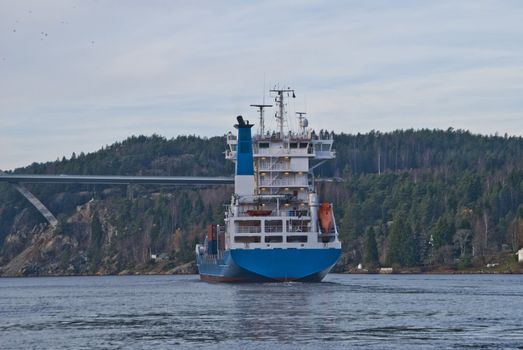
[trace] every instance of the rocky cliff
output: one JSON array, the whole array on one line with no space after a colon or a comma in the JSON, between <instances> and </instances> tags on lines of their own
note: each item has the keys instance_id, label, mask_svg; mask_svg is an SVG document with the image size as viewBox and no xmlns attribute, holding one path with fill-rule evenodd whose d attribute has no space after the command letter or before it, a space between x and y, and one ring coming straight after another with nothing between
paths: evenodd
<instances>
[{"instance_id":1,"label":"rocky cliff","mask_svg":"<svg viewBox=\"0 0 523 350\"><path fill-rule=\"evenodd\" d=\"M11 231L5 238L1 252L0 276L48 276L65 275L155 273L186 273L195 272L193 251L194 245L204 236L206 219L213 220L212 207L222 207L217 201L225 201L231 189L223 188L208 188L197 191L173 190L161 192L152 192L145 190L135 193L135 198L124 197L117 191L106 190L103 199L88 199L85 203L77 205L74 211L60 215L60 224L55 228L43 222L33 225L27 216L34 215L29 208L24 208L14 219ZM186 202L185 206L194 210L194 205L201 205L199 214L201 221L190 229L183 229L179 226L181 219L177 216L186 214L177 212L177 202L174 198L179 195ZM80 201L86 197L80 193L74 198Z\"/></svg>"}]
</instances>

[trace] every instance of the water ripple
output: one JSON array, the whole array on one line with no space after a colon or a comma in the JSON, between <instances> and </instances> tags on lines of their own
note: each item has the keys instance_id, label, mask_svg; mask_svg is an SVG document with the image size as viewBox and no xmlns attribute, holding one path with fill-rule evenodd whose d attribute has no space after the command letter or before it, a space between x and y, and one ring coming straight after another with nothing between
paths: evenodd
<instances>
[{"instance_id":1,"label":"water ripple","mask_svg":"<svg viewBox=\"0 0 523 350\"><path fill-rule=\"evenodd\" d=\"M326 283L317 284L295 283L271 284L209 284L198 281L197 276L136 276L0 279L0 346L1 350L26 348L43 349L91 349L192 348L196 345L205 348L303 349L332 348L399 349L440 348L523 348L523 276L424 276L328 275Z\"/></svg>"}]
</instances>

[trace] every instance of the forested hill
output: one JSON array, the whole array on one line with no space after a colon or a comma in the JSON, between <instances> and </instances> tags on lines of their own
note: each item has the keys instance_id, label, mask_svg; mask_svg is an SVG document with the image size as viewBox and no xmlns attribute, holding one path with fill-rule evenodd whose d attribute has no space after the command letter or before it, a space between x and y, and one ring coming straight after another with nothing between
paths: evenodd
<instances>
[{"instance_id":1,"label":"forested hill","mask_svg":"<svg viewBox=\"0 0 523 350\"><path fill-rule=\"evenodd\" d=\"M343 134L335 135L336 160L321 167L316 174L326 177L341 177L342 182L322 184L319 189L321 199L333 202L345 252L342 269L364 262L366 266L442 266L465 267L475 263L481 264L502 251L512 252L523 246L523 138L473 135L468 132L449 130L409 130L386 133L373 132L354 135ZM30 188L59 218L61 223L57 229L51 231L37 212L8 184L0 184L0 273L5 275L115 273L149 266L150 252L167 254L170 268L193 259L193 244L200 239L206 224L222 219L222 204L228 201L232 189L225 187L196 189L178 189L135 186L129 190L121 186L47 185L34 185ZM154 135L133 137L89 154L74 154L69 158L17 169L17 173L54 174L186 175L210 176L233 174L233 164L224 160L225 137L201 138L193 136L181 136L170 140Z\"/></svg>"}]
</instances>

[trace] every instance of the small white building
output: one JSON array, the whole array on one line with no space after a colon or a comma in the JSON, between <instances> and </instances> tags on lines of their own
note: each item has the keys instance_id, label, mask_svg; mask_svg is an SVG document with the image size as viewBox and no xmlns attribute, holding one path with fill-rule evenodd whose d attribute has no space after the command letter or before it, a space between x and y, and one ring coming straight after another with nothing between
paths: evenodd
<instances>
[{"instance_id":1,"label":"small white building","mask_svg":"<svg viewBox=\"0 0 523 350\"><path fill-rule=\"evenodd\" d=\"M517 256L518 254L518 262L523 264L523 248L522 248L518 251Z\"/></svg>"}]
</instances>

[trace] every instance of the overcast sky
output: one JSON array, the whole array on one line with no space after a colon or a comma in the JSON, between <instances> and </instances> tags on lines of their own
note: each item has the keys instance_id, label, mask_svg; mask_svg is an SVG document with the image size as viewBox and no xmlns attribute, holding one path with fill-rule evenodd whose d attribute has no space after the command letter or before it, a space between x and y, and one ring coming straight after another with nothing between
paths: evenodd
<instances>
[{"instance_id":1,"label":"overcast sky","mask_svg":"<svg viewBox=\"0 0 523 350\"><path fill-rule=\"evenodd\" d=\"M300 110L307 111L311 126L348 133L415 128L461 128L484 134L523 135L523 1L440 1L283 1L52 1L0 0L0 169L8 169L82 152L90 152L132 135L156 133L168 137L185 134L208 136L222 135L230 130L236 115L242 114L254 122L256 114L249 104L263 102L264 90L277 85L295 87L297 98L289 101L289 115ZM273 101L267 94L265 102Z\"/></svg>"}]
</instances>

